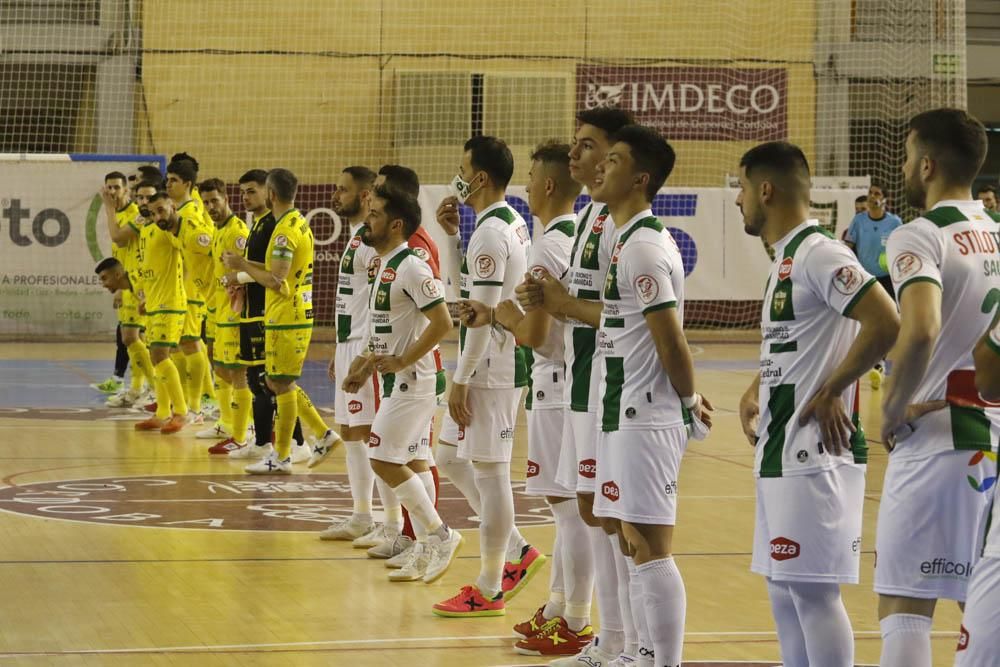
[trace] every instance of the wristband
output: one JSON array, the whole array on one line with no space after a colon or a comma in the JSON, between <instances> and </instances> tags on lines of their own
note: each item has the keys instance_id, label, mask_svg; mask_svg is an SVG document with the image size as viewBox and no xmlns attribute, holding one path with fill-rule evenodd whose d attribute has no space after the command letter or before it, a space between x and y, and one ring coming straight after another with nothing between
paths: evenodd
<instances>
[{"instance_id":1,"label":"wristband","mask_svg":"<svg viewBox=\"0 0 1000 667\"><path fill-rule=\"evenodd\" d=\"M699 401L700 397L697 393L690 396L680 398L682 404L685 408L689 410L697 405Z\"/></svg>"},{"instance_id":2,"label":"wristband","mask_svg":"<svg viewBox=\"0 0 1000 667\"><path fill-rule=\"evenodd\" d=\"M241 271L237 273L237 281L241 284L245 284L255 282L253 278L245 271Z\"/></svg>"}]
</instances>

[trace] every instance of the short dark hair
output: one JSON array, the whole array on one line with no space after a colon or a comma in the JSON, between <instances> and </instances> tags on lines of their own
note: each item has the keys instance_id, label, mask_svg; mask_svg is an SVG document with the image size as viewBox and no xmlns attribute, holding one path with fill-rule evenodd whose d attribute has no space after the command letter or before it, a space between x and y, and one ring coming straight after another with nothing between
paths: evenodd
<instances>
[{"instance_id":1,"label":"short dark hair","mask_svg":"<svg viewBox=\"0 0 1000 667\"><path fill-rule=\"evenodd\" d=\"M153 188L156 192L160 192L162 189L160 182L154 182L143 180L133 187L137 191L141 188Z\"/></svg>"},{"instance_id":2,"label":"short dark hair","mask_svg":"<svg viewBox=\"0 0 1000 667\"><path fill-rule=\"evenodd\" d=\"M200 192L216 191L222 194L224 197L227 196L226 185L221 179L215 178L208 178L199 185Z\"/></svg>"},{"instance_id":3,"label":"short dark hair","mask_svg":"<svg viewBox=\"0 0 1000 667\"><path fill-rule=\"evenodd\" d=\"M267 171L260 169L251 169L245 173L240 177L238 182L240 185L252 182L261 185L266 184L267 175Z\"/></svg>"},{"instance_id":4,"label":"short dark hair","mask_svg":"<svg viewBox=\"0 0 1000 667\"><path fill-rule=\"evenodd\" d=\"M364 166L348 166L341 171L351 176L355 183L364 188L368 188L372 186L377 175L370 169Z\"/></svg>"},{"instance_id":5,"label":"short dark hair","mask_svg":"<svg viewBox=\"0 0 1000 667\"><path fill-rule=\"evenodd\" d=\"M623 109L611 107L599 107L579 111L576 115L576 120L583 124L588 124L600 129L610 136L614 134L627 125L635 124L635 120L631 112Z\"/></svg>"},{"instance_id":6,"label":"short dark hair","mask_svg":"<svg viewBox=\"0 0 1000 667\"><path fill-rule=\"evenodd\" d=\"M514 162L512 154L506 143L501 139L491 136L482 135L470 138L464 145L464 150L471 153L471 163L474 168L485 172L496 187L505 189L513 176L514 168Z\"/></svg>"},{"instance_id":7,"label":"short dark hair","mask_svg":"<svg viewBox=\"0 0 1000 667\"><path fill-rule=\"evenodd\" d=\"M404 234L408 239L421 225L421 208L416 198L400 188L385 183L375 188L374 195L385 202L385 211L390 220L399 219L403 220Z\"/></svg>"},{"instance_id":8,"label":"short dark hair","mask_svg":"<svg viewBox=\"0 0 1000 667\"><path fill-rule=\"evenodd\" d=\"M107 257L98 263L95 269L95 274L99 274L106 270L118 268L122 268L121 262L117 259L113 257Z\"/></svg>"},{"instance_id":9,"label":"short dark hair","mask_svg":"<svg viewBox=\"0 0 1000 667\"><path fill-rule=\"evenodd\" d=\"M191 161L186 159L172 160L167 167L167 173L175 175L183 181L194 183L197 178L197 169Z\"/></svg>"},{"instance_id":10,"label":"short dark hair","mask_svg":"<svg viewBox=\"0 0 1000 667\"><path fill-rule=\"evenodd\" d=\"M419 197L420 185L419 178L417 174L414 170L404 166L395 164L386 164L379 168L378 175L384 175L386 183L390 183L395 187L400 189L414 197Z\"/></svg>"},{"instance_id":11,"label":"short dark hair","mask_svg":"<svg viewBox=\"0 0 1000 667\"><path fill-rule=\"evenodd\" d=\"M997 193L997 187L991 184L985 184L979 188L976 193L977 198L985 192L992 192L996 197Z\"/></svg>"},{"instance_id":12,"label":"short dark hair","mask_svg":"<svg viewBox=\"0 0 1000 667\"><path fill-rule=\"evenodd\" d=\"M120 180L124 183L128 182L126 175L119 171L113 171L105 175L104 180L106 182L110 180Z\"/></svg>"},{"instance_id":13,"label":"short dark hair","mask_svg":"<svg viewBox=\"0 0 1000 667\"><path fill-rule=\"evenodd\" d=\"M571 146L567 143L552 139L538 144L529 156L532 161L538 161L555 172L554 180L556 188L560 195L574 198L579 195L583 185L572 179L569 168Z\"/></svg>"},{"instance_id":14,"label":"short dark hair","mask_svg":"<svg viewBox=\"0 0 1000 667\"><path fill-rule=\"evenodd\" d=\"M648 173L650 177L646 190L647 199L651 202L672 171L676 160L675 152L671 145L655 130L647 126L633 124L624 126L612 135L611 143L623 143L629 146L632 157L639 171Z\"/></svg>"},{"instance_id":15,"label":"short dark hair","mask_svg":"<svg viewBox=\"0 0 1000 667\"><path fill-rule=\"evenodd\" d=\"M957 185L971 185L978 173L985 159L988 145L985 129L980 121L963 110L951 108L941 108L924 112L913 117L909 123L909 130L914 133L917 144L932 159L940 164L946 183Z\"/></svg>"},{"instance_id":16,"label":"short dark hair","mask_svg":"<svg viewBox=\"0 0 1000 667\"><path fill-rule=\"evenodd\" d=\"M196 173L201 170L198 161L194 157L190 155L185 152L181 152L173 155L170 160L172 162L183 160L189 161L192 165Z\"/></svg>"},{"instance_id":17,"label":"short dark hair","mask_svg":"<svg viewBox=\"0 0 1000 667\"><path fill-rule=\"evenodd\" d=\"M856 204L863 203L867 203L867 199L868 199L867 195L861 195L856 198L855 201Z\"/></svg>"},{"instance_id":18,"label":"short dark hair","mask_svg":"<svg viewBox=\"0 0 1000 667\"><path fill-rule=\"evenodd\" d=\"M267 174L266 185L272 189L280 200L286 202L293 202L297 193L298 185L298 179L290 170L282 168L276 168L270 170Z\"/></svg>"},{"instance_id":19,"label":"short dark hair","mask_svg":"<svg viewBox=\"0 0 1000 667\"><path fill-rule=\"evenodd\" d=\"M886 192L885 188L880 181L872 180L869 186L869 190L872 188L877 188L884 196Z\"/></svg>"},{"instance_id":20,"label":"short dark hair","mask_svg":"<svg viewBox=\"0 0 1000 667\"><path fill-rule=\"evenodd\" d=\"M164 199L172 201L165 190L158 190L149 198L149 203L151 203Z\"/></svg>"},{"instance_id":21,"label":"short dark hair","mask_svg":"<svg viewBox=\"0 0 1000 667\"><path fill-rule=\"evenodd\" d=\"M810 171L808 161L801 149L796 145L783 141L774 141L761 144L744 153L739 164L746 172L747 178L761 171L765 171L780 188L799 199L808 199L810 186Z\"/></svg>"}]
</instances>

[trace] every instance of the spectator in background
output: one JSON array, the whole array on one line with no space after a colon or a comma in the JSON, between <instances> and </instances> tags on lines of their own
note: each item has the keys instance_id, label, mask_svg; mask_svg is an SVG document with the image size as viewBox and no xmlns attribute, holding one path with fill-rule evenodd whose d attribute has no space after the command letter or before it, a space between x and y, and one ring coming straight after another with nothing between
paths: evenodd
<instances>
[{"instance_id":1,"label":"spectator in background","mask_svg":"<svg viewBox=\"0 0 1000 667\"><path fill-rule=\"evenodd\" d=\"M901 218L887 211L887 204L883 188L880 184L872 183L866 201L866 211L856 214L849 227L844 239L848 246L857 256L864 269L875 277L891 296L896 298L888 271L886 256L886 246L889 236L893 230L902 225ZM869 374L872 390L880 387L886 362L883 361L872 369Z\"/></svg>"},{"instance_id":2,"label":"spectator in background","mask_svg":"<svg viewBox=\"0 0 1000 667\"><path fill-rule=\"evenodd\" d=\"M978 199L982 201L985 209L989 211L998 211L998 206L997 189L995 185L987 184L978 189L977 196Z\"/></svg>"},{"instance_id":3,"label":"spectator in background","mask_svg":"<svg viewBox=\"0 0 1000 667\"><path fill-rule=\"evenodd\" d=\"M867 202L868 198L867 195L863 195L856 198L855 203L855 214L863 213L867 211Z\"/></svg>"}]
</instances>

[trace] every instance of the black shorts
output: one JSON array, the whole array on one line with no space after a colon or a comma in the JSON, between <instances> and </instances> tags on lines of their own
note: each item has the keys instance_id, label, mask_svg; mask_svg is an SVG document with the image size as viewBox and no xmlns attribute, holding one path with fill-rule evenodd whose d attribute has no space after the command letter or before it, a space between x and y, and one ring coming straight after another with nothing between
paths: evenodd
<instances>
[{"instance_id":1,"label":"black shorts","mask_svg":"<svg viewBox=\"0 0 1000 667\"><path fill-rule=\"evenodd\" d=\"M895 293L892 281L890 276L886 275L887 276L878 277L876 278L879 283L883 286L891 298L895 301Z\"/></svg>"},{"instance_id":2,"label":"black shorts","mask_svg":"<svg viewBox=\"0 0 1000 667\"><path fill-rule=\"evenodd\" d=\"M265 343L264 321L240 322L240 363L247 365L260 365L264 363L265 359Z\"/></svg>"}]
</instances>

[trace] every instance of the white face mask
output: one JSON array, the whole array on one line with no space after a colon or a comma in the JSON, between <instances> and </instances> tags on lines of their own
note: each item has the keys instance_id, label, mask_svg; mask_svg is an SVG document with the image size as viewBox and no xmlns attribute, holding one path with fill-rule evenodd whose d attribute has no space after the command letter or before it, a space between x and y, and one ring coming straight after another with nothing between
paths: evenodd
<instances>
[{"instance_id":1,"label":"white face mask","mask_svg":"<svg viewBox=\"0 0 1000 667\"><path fill-rule=\"evenodd\" d=\"M469 197L481 188L474 189L473 191L470 183L462 179L461 175L456 175L453 179L450 185L453 192L460 204L465 204Z\"/></svg>"}]
</instances>

